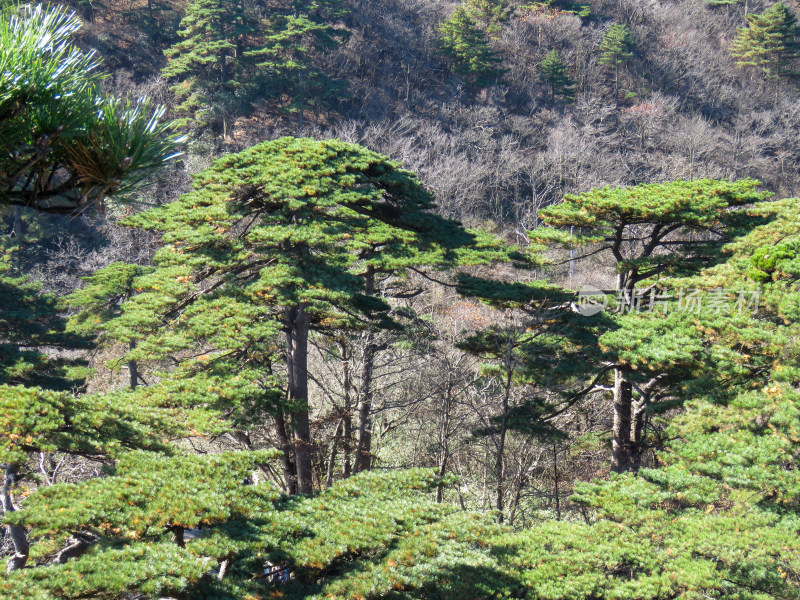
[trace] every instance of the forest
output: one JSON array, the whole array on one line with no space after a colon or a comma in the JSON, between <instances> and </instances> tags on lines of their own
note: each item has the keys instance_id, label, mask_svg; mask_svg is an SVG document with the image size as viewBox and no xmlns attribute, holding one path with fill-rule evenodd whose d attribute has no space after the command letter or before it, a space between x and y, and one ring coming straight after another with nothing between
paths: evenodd
<instances>
[{"instance_id":1,"label":"forest","mask_svg":"<svg viewBox=\"0 0 800 600\"><path fill-rule=\"evenodd\" d=\"M795 0L73 0L50 4L0 0L0 543L2 600L498 600L800 600L800 198L800 4Z\"/></svg>"}]
</instances>

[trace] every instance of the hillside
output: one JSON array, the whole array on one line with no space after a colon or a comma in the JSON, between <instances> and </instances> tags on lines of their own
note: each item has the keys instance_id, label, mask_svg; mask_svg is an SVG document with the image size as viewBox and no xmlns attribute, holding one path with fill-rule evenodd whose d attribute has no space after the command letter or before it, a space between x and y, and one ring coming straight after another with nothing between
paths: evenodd
<instances>
[{"instance_id":1,"label":"hillside","mask_svg":"<svg viewBox=\"0 0 800 600\"><path fill-rule=\"evenodd\" d=\"M758 69L737 67L729 51L737 29L745 24L744 11L761 12L769 5L760 1L713 6L704 0L665 2L590 2L584 18L558 2L533 4L509 3L514 12L501 22L491 42L505 72L500 82L478 89L450 71L446 58L440 53L437 26L453 12L454 2L405 1L346 2L341 22L349 37L332 52L315 56L314 62L328 78L346 83L346 92L323 108L287 115L276 102L254 101L228 116L231 127L226 138L207 141L216 151L240 149L256 141L281 134L333 137L359 142L404 162L436 190L441 209L447 214L472 221L490 219L504 227L532 226L536 208L555 202L566 193L583 192L594 187L699 178L756 178L782 197L796 194L799 122L797 91L790 79L768 79ZM175 41L182 8L180 4L154 3L155 26L149 23L146 3L131 2L124 9L92 2L94 22L87 24L83 43L99 49L119 91L146 89L165 102L171 99L157 79L166 62L162 51ZM598 46L612 23L628 24L636 41L632 59L619 68L618 95L614 98L614 70L599 63ZM575 84L574 102L568 104L552 99L538 69L547 52L556 49Z\"/></svg>"}]
</instances>

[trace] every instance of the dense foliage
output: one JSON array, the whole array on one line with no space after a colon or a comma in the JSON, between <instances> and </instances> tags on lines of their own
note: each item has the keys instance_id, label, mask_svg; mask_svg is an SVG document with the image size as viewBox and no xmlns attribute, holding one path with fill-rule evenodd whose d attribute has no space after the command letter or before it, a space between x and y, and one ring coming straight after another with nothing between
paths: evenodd
<instances>
[{"instance_id":1,"label":"dense foliage","mask_svg":"<svg viewBox=\"0 0 800 600\"><path fill-rule=\"evenodd\" d=\"M792 66L800 54L800 35L795 16L782 3L776 3L761 15L748 15L748 26L739 29L731 45L731 52L738 65L745 67L756 67L762 70L768 78L794 77L796 73Z\"/></svg>"},{"instance_id":2,"label":"dense foliage","mask_svg":"<svg viewBox=\"0 0 800 600\"><path fill-rule=\"evenodd\" d=\"M477 1L459 3L326 0L133 2L126 7L79 2L91 25L76 42L77 18L62 8L4 5L0 23L0 152L0 552L6 563L0 596L38 600L489 599L800 599L800 201L790 197L799 155L792 137L797 25L788 5L687 0L674 4ZM126 38L120 22L137 34L136 51L152 57L133 77L119 70L103 85L89 45L119 59ZM117 100L125 86L163 100L188 134L185 160L163 169L177 142L150 100ZM726 134L725 157L711 158L719 132ZM724 86L703 59L723 70ZM429 186L404 163L430 176Z\"/></svg>"}]
</instances>

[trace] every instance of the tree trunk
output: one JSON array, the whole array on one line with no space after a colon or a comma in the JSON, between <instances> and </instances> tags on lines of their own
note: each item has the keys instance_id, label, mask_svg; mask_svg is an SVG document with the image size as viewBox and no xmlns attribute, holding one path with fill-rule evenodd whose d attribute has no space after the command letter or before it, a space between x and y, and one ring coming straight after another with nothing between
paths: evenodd
<instances>
[{"instance_id":1,"label":"tree trunk","mask_svg":"<svg viewBox=\"0 0 800 600\"><path fill-rule=\"evenodd\" d=\"M365 339L363 365L361 377L362 388L357 411L358 418L355 463L353 469L354 474L369 469L371 465L371 452L372 430L371 417L373 393L372 389L374 369L374 361L377 348L375 342L375 333L368 329ZM371 296L375 294L374 271L372 267L367 267L365 278L365 294Z\"/></svg>"},{"instance_id":2,"label":"tree trunk","mask_svg":"<svg viewBox=\"0 0 800 600\"><path fill-rule=\"evenodd\" d=\"M616 472L623 472L631 469L632 441L632 406L633 402L631 382L626 380L625 374L622 369L615 369L614 400L614 419L612 437L612 469Z\"/></svg>"},{"instance_id":3,"label":"tree trunk","mask_svg":"<svg viewBox=\"0 0 800 600\"><path fill-rule=\"evenodd\" d=\"M370 469L371 462L372 430L371 415L373 394L372 389L374 366L374 360L376 352L376 346L374 342L374 333L370 331L366 335L362 372L361 376L362 388L357 410L357 437L355 457L353 472L356 473Z\"/></svg>"},{"instance_id":4,"label":"tree trunk","mask_svg":"<svg viewBox=\"0 0 800 600\"><path fill-rule=\"evenodd\" d=\"M7 565L6 572L10 573L16 570L23 568L27 562L29 555L29 545L26 528L24 526L7 524L5 530L13 545L14 553L11 557L7 559ZM17 479L19 471L19 463L9 463L5 465L2 493L0 499L4 516L16 510L11 497L11 489Z\"/></svg>"},{"instance_id":5,"label":"tree trunk","mask_svg":"<svg viewBox=\"0 0 800 600\"><path fill-rule=\"evenodd\" d=\"M332 486L334 473L336 457L337 456L338 444L343 426L343 422L340 420L338 424L332 441L331 448L328 460L326 478L326 487Z\"/></svg>"},{"instance_id":6,"label":"tree trunk","mask_svg":"<svg viewBox=\"0 0 800 600\"><path fill-rule=\"evenodd\" d=\"M128 366L130 379L130 389L135 390L137 386L138 382L138 366L137 361L133 360L128 362ZM129 344L129 348L132 352L136 347L136 340L131 340Z\"/></svg>"},{"instance_id":7,"label":"tree trunk","mask_svg":"<svg viewBox=\"0 0 800 600\"><path fill-rule=\"evenodd\" d=\"M294 457L294 448L288 435L286 427L285 417L282 411L274 417L276 429L282 453L283 451L282 460L285 484L287 493L293 495L297 493L297 474L296 465Z\"/></svg>"},{"instance_id":8,"label":"tree trunk","mask_svg":"<svg viewBox=\"0 0 800 600\"><path fill-rule=\"evenodd\" d=\"M498 451L496 459L497 484L496 489L496 508L499 512L499 521L501 524L504 520L504 495L505 491L504 478L504 454L508 424L509 405L512 377L513 372L511 363L513 346L511 336L509 335L506 354L506 367L507 371L506 378L502 409L503 409L500 433L500 438L498 444Z\"/></svg>"},{"instance_id":9,"label":"tree trunk","mask_svg":"<svg viewBox=\"0 0 800 600\"><path fill-rule=\"evenodd\" d=\"M555 500L557 520L561 520L560 488L560 483L558 467L558 452L557 443L553 442L553 459L554 481L554 486Z\"/></svg>"},{"instance_id":10,"label":"tree trunk","mask_svg":"<svg viewBox=\"0 0 800 600\"><path fill-rule=\"evenodd\" d=\"M297 473L297 485L299 493L309 495L313 493L313 480L312 447L310 432L308 393L308 336L310 328L310 318L305 309L305 305L301 304L287 311L287 333L288 401L293 410L290 414L294 439L294 450Z\"/></svg>"},{"instance_id":11,"label":"tree trunk","mask_svg":"<svg viewBox=\"0 0 800 600\"><path fill-rule=\"evenodd\" d=\"M342 358L344 373L343 377L344 399L344 403L342 443L343 459L342 474L345 479L351 476L351 454L353 445L352 432L352 416L351 393L352 387L351 383L350 358L346 342L342 342Z\"/></svg>"},{"instance_id":12,"label":"tree trunk","mask_svg":"<svg viewBox=\"0 0 800 600\"><path fill-rule=\"evenodd\" d=\"M453 375L452 370L448 370L447 382L441 414L439 433L439 439L440 453L439 460L438 477L442 479L446 473L447 463L450 457L449 448L450 419L451 409L453 401L453 390L455 383L453 379ZM444 486L441 481L437 484L436 503L443 503L443 498Z\"/></svg>"},{"instance_id":13,"label":"tree trunk","mask_svg":"<svg viewBox=\"0 0 800 600\"><path fill-rule=\"evenodd\" d=\"M644 397L639 402L633 403L632 408L631 456L631 470L638 470L642 465L642 461L645 448L643 439L647 404Z\"/></svg>"}]
</instances>

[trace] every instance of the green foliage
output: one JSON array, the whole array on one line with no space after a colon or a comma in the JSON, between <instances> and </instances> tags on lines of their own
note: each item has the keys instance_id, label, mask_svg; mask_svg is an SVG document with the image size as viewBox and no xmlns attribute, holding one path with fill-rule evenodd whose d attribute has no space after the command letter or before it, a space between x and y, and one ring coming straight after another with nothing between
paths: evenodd
<instances>
[{"instance_id":1,"label":"green foliage","mask_svg":"<svg viewBox=\"0 0 800 600\"><path fill-rule=\"evenodd\" d=\"M798 72L791 67L800 54L800 43L798 39L800 32L795 15L781 3L776 3L760 15L752 14L747 16L748 26L738 29L730 48L731 54L739 66L760 68L768 78L795 77Z\"/></svg>"},{"instance_id":2,"label":"green foliage","mask_svg":"<svg viewBox=\"0 0 800 600\"><path fill-rule=\"evenodd\" d=\"M533 239L544 242L558 242L566 245L595 243L606 238L620 228L644 224L668 226L674 231L684 228L703 228L717 225L730 207L746 205L766 200L771 194L755 190L761 184L753 180L746 179L734 182L711 180L678 181L662 184L645 184L629 187L604 187L579 195L565 195L563 202L544 209L540 214L548 228L533 232ZM579 232L573 235L549 228L575 227Z\"/></svg>"},{"instance_id":3,"label":"green foliage","mask_svg":"<svg viewBox=\"0 0 800 600\"><path fill-rule=\"evenodd\" d=\"M550 87L552 100L559 96L564 102L571 102L574 98L574 82L567 74L566 68L561 59L560 55L557 50L551 49L540 64L540 74L542 78Z\"/></svg>"},{"instance_id":4,"label":"green foliage","mask_svg":"<svg viewBox=\"0 0 800 600\"><path fill-rule=\"evenodd\" d=\"M431 501L441 481L428 470L362 473L311 497L283 497L266 480L261 469L276 457L272 451L190 455L168 442L214 421L214 413L187 409L197 398L178 389L75 398L67 394L6 386L0 394L0 461L20 460L27 452L63 450L105 459L108 465L105 477L40 489L26 498L24 509L6 516L6 523L31 526L35 565L7 575L0 587L9 598L120 598L140 594L198 599L240 600L247 597L481 600L493 598L579 599L713 597L734 600L797 599L800 549L797 534L800 505L800 396L794 386L798 376L797 317L791 310L800 295L800 271L792 265L798 234L798 200L756 203L765 197L749 182L680 182L644 190L603 190L566 200L570 210L547 209L549 220L581 218L584 229L564 242L586 241L617 219L642 226L667 222L699 227L725 221L726 208L748 202L747 218L769 219L725 247L726 260L699 276L669 281L664 285L728 286L755 267L772 276L763 281L764 313L736 318L712 313L619 316L599 341L635 371L670 371L684 380L691 400L669 426L659 467L579 485L573 500L585 508L585 521L543 522L517 533L492 523L490 518ZM358 278L360 259L391 270L416 258L402 253L345 261L355 243L390 243L379 224L397 218L385 190L421 190L413 177L378 155L342 143L283 139L225 159L198 177L195 189L178 201L197 208L198 220L165 232L169 243L154 272L134 274L124 264L88 282L87 302L102 314L107 305L93 299L144 284L167 285L168 278L153 278L162 269L189 264L199 271L224 264L225 251L249 259L268 250L271 239L321 242L355 218L333 262ZM499 328L478 332L464 344L488 362L484 375L497 375L511 348L514 383L540 382L545 369L525 370L534 360L553 360L555 345L541 322L513 338ZM486 300L504 309L545 308L548 300L564 302L563 292L538 283L501 285ZM558 433L539 427L549 403L533 397L507 413L508 428L545 438ZM230 208L240 202L258 213L259 225L226 237L217 231L226 218L242 225L254 218ZM310 226L316 205L326 214L314 228L279 227L283 206ZM283 584L270 583L263 575L266 562L291 567L294 578ZM85 545L70 561L56 559L69 539ZM462 289L476 295L484 288L484 280L461 277ZM155 225L159 211L181 209L162 207L132 219ZM257 177L269 164L286 178ZM448 262L449 249L430 247L431 255ZM579 206L594 207L598 215L589 224ZM204 249L202 256L181 256L193 243ZM568 336L590 362L592 348ZM409 221L426 232L424 210ZM201 385L226 386L203 373ZM712 379L725 395L697 382ZM327 173L310 186L315 167ZM427 206L431 198L420 191L419 206ZM250 234L253 247L235 245ZM692 189L695 203L680 201Z\"/></svg>"},{"instance_id":5,"label":"green foliage","mask_svg":"<svg viewBox=\"0 0 800 600\"><path fill-rule=\"evenodd\" d=\"M453 72L466 76L470 83L479 87L490 85L498 79L503 71L498 65L503 61L497 53L493 51L485 33L481 30L466 8L459 6L447 20L440 24L438 28L441 35L440 42L440 49L443 55L449 59Z\"/></svg>"},{"instance_id":6,"label":"green foliage","mask_svg":"<svg viewBox=\"0 0 800 600\"><path fill-rule=\"evenodd\" d=\"M0 11L0 202L29 205L42 210L70 211L87 201L96 201L107 195L124 192L161 167L175 155L176 139L168 135L169 126L160 122L164 110L145 100L118 99L101 93L98 86L103 77L93 53L80 50L71 40L80 25L78 19L64 8L5 4Z\"/></svg>"},{"instance_id":7,"label":"green foliage","mask_svg":"<svg viewBox=\"0 0 800 600\"><path fill-rule=\"evenodd\" d=\"M534 2L523 7L532 10L547 7L559 11L560 13L573 14L583 19L587 19L592 16L591 5L587 3L577 3L566 0L545 0L541 2Z\"/></svg>"},{"instance_id":8,"label":"green foliage","mask_svg":"<svg viewBox=\"0 0 800 600\"><path fill-rule=\"evenodd\" d=\"M348 30L330 24L345 15L346 11L342 6L341 0L296 0L281 7L272 7L260 25L261 34L265 37L262 46L245 53L245 57L253 61L256 72L254 84L270 98L288 98L289 102L285 108L291 111L301 111L310 107L322 107L345 92L346 82L329 79L314 63L314 56L331 52L347 37Z\"/></svg>"},{"instance_id":9,"label":"green foliage","mask_svg":"<svg viewBox=\"0 0 800 600\"><path fill-rule=\"evenodd\" d=\"M35 525L37 553L45 559L51 541L70 532L94 541L83 555L64 564L41 565L7 576L2 589L13 597L50 598L121 598L127 593L160 593L192 598L235 598L279 592L284 598L498 598L669 598L707 594L733 599L796 598L798 572L797 508L800 504L797 458L800 435L800 397L789 386L773 384L720 405L697 398L667 432L672 440L661 467L581 485L573 501L586 505L591 523L546 522L516 533L491 524L485 518L431 502L428 495L439 483L428 470L364 474L339 483L315 498L282 499L267 483L245 484L253 469L271 457L265 453L244 453L168 458L140 452L122 456L108 478L37 491L12 521ZM292 565L294 579L278 588L260 577L265 562ZM198 536L179 546L174 535L189 525L203 524ZM221 561L229 560L225 579L215 577Z\"/></svg>"},{"instance_id":10,"label":"green foliage","mask_svg":"<svg viewBox=\"0 0 800 600\"><path fill-rule=\"evenodd\" d=\"M412 470L394 473L365 473L339 483L314 498L283 498L264 482L250 482L253 470L272 457L267 453L231 453L218 455L165 457L139 452L122 456L109 476L84 483L54 486L34 494L13 522L34 525L40 549L67 532L92 540L85 554L64 564L40 566L15 573L3 582L4 593L34 598L121 598L130 592L178 596L188 600L210 598L237 599L274 594L285 598L376 597L449 599L490 597L497 589L514 585L511 576L503 571L484 541L499 531L484 518L432 502L431 493L439 482L429 470ZM292 567L293 579L278 588L263 576L265 562ZM177 544L187 527L201 526L197 536ZM223 562L228 561L224 580L216 577Z\"/></svg>"},{"instance_id":11,"label":"green foliage","mask_svg":"<svg viewBox=\"0 0 800 600\"><path fill-rule=\"evenodd\" d=\"M176 109L187 117L177 122L179 126L201 126L215 121L213 112L217 107L235 103L235 89L241 85L245 68L241 54L242 48L248 39L256 34L256 24L251 16L245 12L243 4L236 0L194 0L188 4L178 35L183 39L165 52L169 63L161 72L165 78L178 80L171 90L182 100Z\"/></svg>"},{"instance_id":12,"label":"green foliage","mask_svg":"<svg viewBox=\"0 0 800 600\"><path fill-rule=\"evenodd\" d=\"M789 245L785 244L781 244L773 247L764 247L756 249L751 259L753 267L747 275L759 282L763 282L767 281L773 277L781 277L785 270L793 267L798 254L796 244Z\"/></svg>"},{"instance_id":13,"label":"green foliage","mask_svg":"<svg viewBox=\"0 0 800 600\"><path fill-rule=\"evenodd\" d=\"M185 116L178 124L197 128L221 122L243 111L253 99L263 97L279 99L288 95L290 110L302 109L312 97L324 98L342 90L341 82L331 82L313 66L312 57L315 52L329 51L340 43L345 31L330 25L328 21L342 15L338 0L327 0L323 2L283 2L271 7L264 19L237 0L194 0L188 4L178 35L183 39L165 52L169 62L162 72L165 77L177 81L171 90L182 100L177 110Z\"/></svg>"},{"instance_id":14,"label":"green foliage","mask_svg":"<svg viewBox=\"0 0 800 600\"><path fill-rule=\"evenodd\" d=\"M664 455L663 468L641 470L638 476L627 475L580 486L574 500L591 508L594 522L590 525L551 523L509 537L508 543L516 548L509 561L519 570L532 598L646 598L699 597L710 593L721 599L797 598L797 539L793 532L797 525L797 471L785 461L797 451L798 406L796 393L772 387L762 393L745 394L726 407L697 400L671 427L669 434L675 441Z\"/></svg>"},{"instance_id":15,"label":"green foliage","mask_svg":"<svg viewBox=\"0 0 800 600\"><path fill-rule=\"evenodd\" d=\"M58 348L63 351L91 348L91 342L79 335L68 334L65 330L65 320L60 316L55 296L40 293L40 285L28 282L25 277L12 277L8 275L8 267L0 264L0 384L25 385L36 385L50 389L67 389L81 387L85 373L79 366L84 362L53 356L45 350L49 348Z\"/></svg>"},{"instance_id":16,"label":"green foliage","mask_svg":"<svg viewBox=\"0 0 800 600\"><path fill-rule=\"evenodd\" d=\"M26 452L58 452L104 458L134 448L160 450L168 449L167 441L180 437L188 429L196 431L214 421L214 416L172 407L164 407L152 402L142 401L128 393L75 396L66 392L47 391L39 388L16 386L2 386L2 431L0 435L0 461L13 462L23 460Z\"/></svg>"},{"instance_id":17,"label":"green foliage","mask_svg":"<svg viewBox=\"0 0 800 600\"><path fill-rule=\"evenodd\" d=\"M119 315L122 303L135 293L134 283L136 279L152 272L152 268L119 262L115 262L97 271L92 275L84 278L84 287L75 291L66 299L69 307L81 309L70 317L70 326L71 330L93 334L101 330L104 324Z\"/></svg>"},{"instance_id":18,"label":"green foliage","mask_svg":"<svg viewBox=\"0 0 800 600\"><path fill-rule=\"evenodd\" d=\"M508 0L467 0L463 5L474 20L482 26L491 37L498 37L502 30L502 25L510 19L513 13L514 9L510 4Z\"/></svg>"},{"instance_id":19,"label":"green foliage","mask_svg":"<svg viewBox=\"0 0 800 600\"><path fill-rule=\"evenodd\" d=\"M52 390L76 389L82 386L86 375L85 360L68 357L71 352L90 349L93 345L87 337L66 331L66 320L62 315L58 300L54 295L43 293L39 284L30 282L26 276L15 276L12 266L19 262L20 248L11 245L6 241L0 241L0 249L4 253L0 260L0 385L33 385Z\"/></svg>"},{"instance_id":20,"label":"green foliage","mask_svg":"<svg viewBox=\"0 0 800 600\"><path fill-rule=\"evenodd\" d=\"M144 392L158 398L179 396L209 410L222 410L236 426L249 426L285 412L300 420L308 409L308 384L305 365L309 332L400 327L389 313L390 304L374 293L375 283L410 269L441 268L484 261L500 255L487 240L434 213L433 197L413 175L385 157L357 146L333 140L319 142L309 139L280 138L221 159L195 178L193 190L173 203L127 218L126 225L161 231L165 244L154 257L155 270L122 282L136 293L124 304L120 315L104 323L103 310L118 296L115 272L127 267L115 265L99 274L87 289L88 319L98 318L104 337L136 346L124 359L159 367L160 360L170 360L170 368L161 368L162 384ZM309 435L296 425L296 435ZM96 288L101 300L92 299Z\"/></svg>"},{"instance_id":21,"label":"green foliage","mask_svg":"<svg viewBox=\"0 0 800 600\"><path fill-rule=\"evenodd\" d=\"M633 379L639 371L668 373L679 381L689 401L682 414L673 419L665 435L670 441L659 457L659 467L580 485L573 500L587 507L590 524L547 524L504 538L509 564L518 570L531 598L645 598L702 597L762 599L800 597L796 533L800 503L797 461L800 438L800 398L794 384L798 377L797 313L800 273L793 264L798 236L798 199L761 202L745 209L748 217L761 219L761 224L723 247L727 260L693 277L664 281L667 291L681 286L709 290L753 285L745 279L754 268L761 272L761 303L757 312L720 314L709 308L688 313L675 312L619 316L618 327L599 337L633 367Z\"/></svg>"},{"instance_id":22,"label":"green foliage","mask_svg":"<svg viewBox=\"0 0 800 600\"><path fill-rule=\"evenodd\" d=\"M363 317L381 322L388 307L380 300L365 296L364 270L369 268L378 275L426 265L448 266L471 259L464 251L476 238L456 223L433 215L433 198L413 175L382 156L354 145L334 141L318 142L308 139L280 138L218 160L213 167L195 178L194 190L176 202L127 219L129 225L162 231L167 245L156 254L157 270L136 280L140 293L124 306L124 313L115 326L118 335L146 336L136 353L164 356L203 340L224 353L235 354L245 339L266 340L277 334L284 308L304 304L314 327L327 328L358 324ZM166 329L159 316L182 314L182 318ZM207 283L213 285L207 293L199 293Z\"/></svg>"},{"instance_id":23,"label":"green foliage","mask_svg":"<svg viewBox=\"0 0 800 600\"><path fill-rule=\"evenodd\" d=\"M603 65L609 65L616 68L632 59L635 46L635 41L631 30L624 24L614 23L604 35L598 49L600 56L598 62Z\"/></svg>"}]
</instances>

